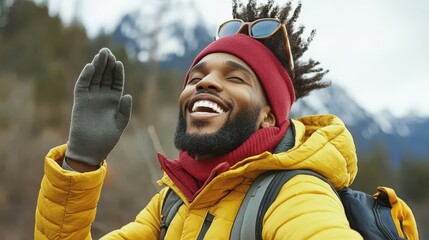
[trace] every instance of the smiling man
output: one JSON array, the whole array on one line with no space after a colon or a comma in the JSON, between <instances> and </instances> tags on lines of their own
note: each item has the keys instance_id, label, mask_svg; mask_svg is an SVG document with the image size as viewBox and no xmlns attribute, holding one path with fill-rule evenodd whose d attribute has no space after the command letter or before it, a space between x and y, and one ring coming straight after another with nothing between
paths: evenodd
<instances>
[{"instance_id":1,"label":"smiling man","mask_svg":"<svg viewBox=\"0 0 429 240\"><path fill-rule=\"evenodd\" d=\"M190 200L194 199L205 184L210 182L216 175L230 168L243 159L268 151L272 152L284 136L290 122L287 118L292 104L295 99L295 94L292 82L286 70L273 54L260 42L244 34L236 34L217 40L204 49L195 59L185 79L184 88L179 98L180 114L175 139L176 147L181 150L178 160L171 161L160 155L160 161L164 170L170 178Z\"/></svg>"},{"instance_id":2,"label":"smiling man","mask_svg":"<svg viewBox=\"0 0 429 240\"><path fill-rule=\"evenodd\" d=\"M179 120L175 141L177 148L193 154L199 159L210 159L217 155L223 155L237 148L254 133L257 129L274 125L275 119L271 112L271 108L268 104L259 80L251 68L239 58L225 53L214 53L205 57L191 69L189 76L179 100L180 111Z\"/></svg>"},{"instance_id":3,"label":"smiling man","mask_svg":"<svg viewBox=\"0 0 429 240\"><path fill-rule=\"evenodd\" d=\"M295 34L290 47L286 26L283 21L289 15L290 3L283 8L273 7L272 2L257 8L253 0L244 8L234 0L234 15L237 19L225 22L217 30L217 39L200 52L191 65L186 75L182 92L179 98L179 115L174 145L181 151L176 159L170 160L161 154L158 156L164 175L158 183L165 186L137 216L134 221L106 235L103 239L234 239L232 231L238 212L248 190L257 177L267 171L280 170L309 169L326 177L330 184L317 177L308 175L296 175L285 184L264 216L260 239L362 239L359 233L351 229L340 200L331 186L341 190L353 182L357 172L357 161L353 139L341 120L332 115L309 116L293 120L288 118L293 102L311 91L329 85L320 81L326 72L316 67L318 63L313 61L306 62L294 61L291 49L297 49L295 56L297 60L307 48L309 43L302 40L299 32ZM42 181L36 212L35 239L91 239L90 231L106 171L106 158L118 141L129 120L131 112L131 96L123 95L124 75L123 66L108 49L102 49L83 70L76 83L69 138L67 144L52 149L45 158L45 175ZM163 208L169 205L173 194L182 200L173 216L163 214ZM289 20L294 23L300 10L300 5ZM304 77L304 73L317 73L312 77Z\"/></svg>"}]
</instances>

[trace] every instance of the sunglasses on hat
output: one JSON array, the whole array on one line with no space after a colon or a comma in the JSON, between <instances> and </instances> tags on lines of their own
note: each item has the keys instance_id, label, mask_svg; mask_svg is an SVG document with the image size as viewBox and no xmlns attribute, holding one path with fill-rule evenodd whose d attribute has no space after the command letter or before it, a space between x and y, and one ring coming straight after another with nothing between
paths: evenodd
<instances>
[{"instance_id":1,"label":"sunglasses on hat","mask_svg":"<svg viewBox=\"0 0 429 240\"><path fill-rule=\"evenodd\" d=\"M288 36L285 24L281 20L273 18L263 18L250 22L245 22L240 19L235 19L227 21L218 26L216 34L216 40L225 37L236 34L242 31L242 30L246 25L248 29L248 35L256 39L262 39L270 37L276 33L280 29L282 28L285 42L286 56L287 54L289 68L292 70L294 69L294 63L292 53L290 47Z\"/></svg>"}]
</instances>

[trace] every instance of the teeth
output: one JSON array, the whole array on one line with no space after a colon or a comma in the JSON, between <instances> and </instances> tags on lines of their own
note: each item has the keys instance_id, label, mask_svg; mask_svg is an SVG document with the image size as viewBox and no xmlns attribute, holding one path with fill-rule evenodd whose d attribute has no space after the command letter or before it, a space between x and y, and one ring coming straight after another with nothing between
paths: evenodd
<instances>
[{"instance_id":1,"label":"teeth","mask_svg":"<svg viewBox=\"0 0 429 240\"><path fill-rule=\"evenodd\" d=\"M224 113L223 109L217 104L213 102L205 100L200 100L202 101L196 101L193 106L192 108L192 112L195 112L198 107L206 107L211 109L217 113L221 114Z\"/></svg>"}]
</instances>

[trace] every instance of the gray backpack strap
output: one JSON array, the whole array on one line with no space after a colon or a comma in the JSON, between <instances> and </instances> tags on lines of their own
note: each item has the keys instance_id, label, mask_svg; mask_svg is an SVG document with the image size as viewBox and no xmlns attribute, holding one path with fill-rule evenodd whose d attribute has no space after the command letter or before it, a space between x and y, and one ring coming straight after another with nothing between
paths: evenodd
<instances>
[{"instance_id":1,"label":"gray backpack strap","mask_svg":"<svg viewBox=\"0 0 429 240\"><path fill-rule=\"evenodd\" d=\"M262 240L262 223L266 212L274 201L283 185L289 180L295 176L301 174L303 174L315 176L327 182L328 182L324 177L310 170L285 170L281 171L272 171L264 173L257 177L251 186L244 199L236 217L232 230L230 238L232 240Z\"/></svg>"},{"instance_id":2,"label":"gray backpack strap","mask_svg":"<svg viewBox=\"0 0 429 240\"><path fill-rule=\"evenodd\" d=\"M231 233L230 239L235 240L241 239L252 240L256 239L255 232L255 228L258 219L257 216L259 213L253 209L254 210L250 210L254 207L258 208L264 196L266 190L273 179L277 173L276 171L271 171L262 174L255 179L248 191L241 205L238 213L235 220L232 228ZM285 152L294 146L295 142L295 128L292 121L284 136L280 142L275 148L274 153Z\"/></svg>"},{"instance_id":3,"label":"gray backpack strap","mask_svg":"<svg viewBox=\"0 0 429 240\"><path fill-rule=\"evenodd\" d=\"M178 210L183 203L182 199L170 188L169 188L164 199L161 211L160 235L160 240L164 239L168 228L172 220L176 214Z\"/></svg>"},{"instance_id":4,"label":"gray backpack strap","mask_svg":"<svg viewBox=\"0 0 429 240\"><path fill-rule=\"evenodd\" d=\"M241 239L250 240L255 240L255 228L257 217L258 211L254 211L259 207L265 192L275 175L273 172L266 172L257 177L250 187L241 205L234 222L231 233L230 238L232 240L237 240Z\"/></svg>"}]
</instances>

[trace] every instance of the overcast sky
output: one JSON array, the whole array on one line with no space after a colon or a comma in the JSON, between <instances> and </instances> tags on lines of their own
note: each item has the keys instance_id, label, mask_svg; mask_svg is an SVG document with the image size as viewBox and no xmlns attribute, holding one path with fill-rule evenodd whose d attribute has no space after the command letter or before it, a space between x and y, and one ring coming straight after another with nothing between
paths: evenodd
<instances>
[{"instance_id":1,"label":"overcast sky","mask_svg":"<svg viewBox=\"0 0 429 240\"><path fill-rule=\"evenodd\" d=\"M317 34L311 46L307 56L320 61L323 67L330 70L329 79L345 88L352 97L363 107L374 114L386 109L398 117L408 114L429 116L429 85L427 72L429 68L429 49L427 45L429 41L429 1L425 0L408 1L404 0L363 0L359 1L343 0L302 0L303 8L298 22L305 25L309 29L317 29ZM123 14L142 6L147 0L86 0L80 2L80 16L90 35L94 35L102 28L109 32L115 27ZM231 0L199 0L196 1L208 23L214 25L231 18ZM72 0L49 0L51 13L60 12L66 22L74 14ZM277 1L281 3L286 1Z\"/></svg>"}]
</instances>

